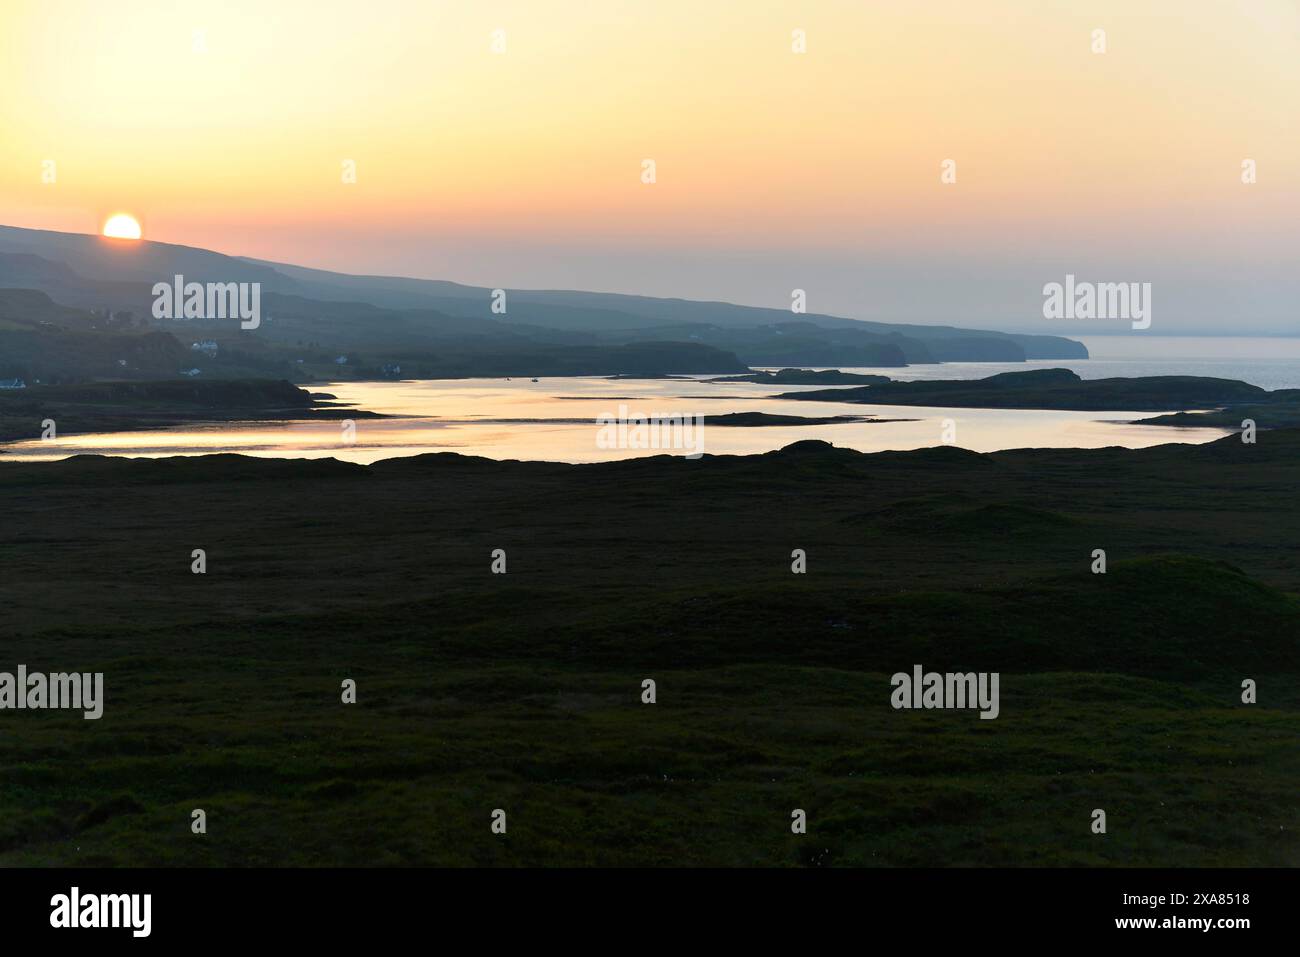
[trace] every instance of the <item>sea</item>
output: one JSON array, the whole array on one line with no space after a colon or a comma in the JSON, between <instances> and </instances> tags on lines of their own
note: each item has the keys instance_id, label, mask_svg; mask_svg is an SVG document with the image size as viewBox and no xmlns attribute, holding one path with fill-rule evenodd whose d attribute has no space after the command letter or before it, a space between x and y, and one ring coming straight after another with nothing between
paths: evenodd
<instances>
[{"instance_id":1,"label":"sea","mask_svg":"<svg viewBox=\"0 0 1300 957\"><path fill-rule=\"evenodd\" d=\"M912 407L777 399L774 394L827 387L708 382L704 376L663 379L616 379L587 376L323 383L309 388L331 394L348 407L385 414L383 419L216 423L144 431L72 435L0 444L0 461L51 460L81 454L151 457L227 453L286 458L332 458L360 463L433 452L453 452L490 458L586 463L652 455L737 455L769 452L802 440L815 439L862 451L903 450L949 444L981 452L1023 448L1142 448L1165 443L1203 443L1228 434L1219 428L1179 428L1133 424L1153 411L1085 412ZM1300 338L1160 337L1130 336L1080 337L1092 355L1088 360L1056 360L1019 363L948 363L897 368L841 368L845 371L881 374L900 380L981 378L1001 372L1067 367L1086 379L1172 375L1211 376L1245 381L1269 389L1300 388ZM822 424L738 427L709 423L718 416L739 411L810 417L854 416L866 419ZM621 438L607 424L612 421L675 416L694 424L699 432L665 428L656 436L624 428Z\"/></svg>"}]
</instances>

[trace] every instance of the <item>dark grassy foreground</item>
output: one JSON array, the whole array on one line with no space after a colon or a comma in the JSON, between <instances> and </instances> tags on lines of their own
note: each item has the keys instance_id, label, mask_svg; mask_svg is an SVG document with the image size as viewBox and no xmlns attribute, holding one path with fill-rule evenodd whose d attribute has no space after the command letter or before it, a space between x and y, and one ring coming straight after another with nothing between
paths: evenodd
<instances>
[{"instance_id":1,"label":"dark grassy foreground","mask_svg":"<svg viewBox=\"0 0 1300 957\"><path fill-rule=\"evenodd\" d=\"M71 713L0 711L0 863L145 865L528 864L912 865L1300 865L1300 431L1196 447L976 454L950 448L867 456L809 441L766 456L645 460L596 466L502 463L442 454L362 466L231 457L0 465L0 597L5 613L0 669L105 671L108 702L98 723ZM1001 718L982 722L975 711L892 711L888 675L918 663L937 671L1001 671ZM807 549L809 574L790 574L790 549ZM1240 681L1258 680L1260 704L1240 704ZM1092 548L1108 550L1109 574L1090 574ZM490 550L508 550L508 574L490 574ZM207 810L208 834L190 834L190 809ZM207 549L208 574L190 574L191 549ZM790 833L791 809L808 811L809 834ZM340 704L342 679L358 681L359 704ZM508 835L489 832L492 809L508 811ZM1107 810L1109 834L1090 834L1090 813ZM640 704L640 682L657 680L658 704Z\"/></svg>"}]
</instances>

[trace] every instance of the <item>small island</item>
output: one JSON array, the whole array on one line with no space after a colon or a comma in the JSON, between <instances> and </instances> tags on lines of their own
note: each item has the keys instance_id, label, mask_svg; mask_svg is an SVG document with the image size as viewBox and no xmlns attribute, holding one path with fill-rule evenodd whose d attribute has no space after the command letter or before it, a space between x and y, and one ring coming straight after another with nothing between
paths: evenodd
<instances>
[{"instance_id":1,"label":"small island","mask_svg":"<svg viewBox=\"0 0 1300 957\"><path fill-rule=\"evenodd\" d=\"M780 393L774 398L791 400L959 408L1026 409L1073 411L1154 411L1167 412L1242 407L1294 408L1296 390L1281 390L1276 393L1236 380L1194 376L1163 376L1085 380L1067 368L1004 373L977 380L940 380L896 381L861 387ZM1142 420L1147 424L1193 424L1187 421L1169 422L1161 420ZM1202 421L1195 424L1211 426L1218 422Z\"/></svg>"}]
</instances>

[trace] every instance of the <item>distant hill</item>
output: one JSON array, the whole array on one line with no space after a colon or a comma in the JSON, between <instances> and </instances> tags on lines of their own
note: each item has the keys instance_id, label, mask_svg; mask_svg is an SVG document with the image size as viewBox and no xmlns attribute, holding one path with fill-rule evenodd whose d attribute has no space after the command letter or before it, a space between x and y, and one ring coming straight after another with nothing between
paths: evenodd
<instances>
[{"instance_id":1,"label":"distant hill","mask_svg":"<svg viewBox=\"0 0 1300 957\"><path fill-rule=\"evenodd\" d=\"M352 275L232 256L202 249L157 242L122 243L95 236L0 226L0 289L39 290L60 306L96 310L105 316L129 311L138 323L175 336L186 346L194 339L214 339L227 353L244 353L244 366L219 370L223 375L276 374L301 380L316 377L379 377L386 366L408 376L560 374L554 370L591 366L590 357L616 354L601 350L637 346L638 361L597 362L594 373L742 373L747 366L901 366L914 363L1087 358L1086 347L1070 339L934 326L900 325L711 302L565 290L506 290L506 312L493 313L491 289L437 280ZM264 321L259 329L244 331L234 322L152 320L153 285L180 274L189 282L260 282ZM328 368L341 353L350 359L341 370ZM583 347L588 358L556 356ZM641 361L649 355L663 364L650 368Z\"/></svg>"}]
</instances>

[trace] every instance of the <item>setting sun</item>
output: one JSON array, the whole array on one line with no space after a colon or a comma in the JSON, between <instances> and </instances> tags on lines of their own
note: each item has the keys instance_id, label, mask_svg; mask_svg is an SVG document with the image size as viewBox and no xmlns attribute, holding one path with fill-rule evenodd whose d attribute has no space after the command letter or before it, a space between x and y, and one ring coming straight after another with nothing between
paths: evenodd
<instances>
[{"instance_id":1,"label":"setting sun","mask_svg":"<svg viewBox=\"0 0 1300 957\"><path fill-rule=\"evenodd\" d=\"M103 228L103 235L107 237L129 239L140 239L142 234L140 225L131 215L120 213L112 216L108 219Z\"/></svg>"}]
</instances>

